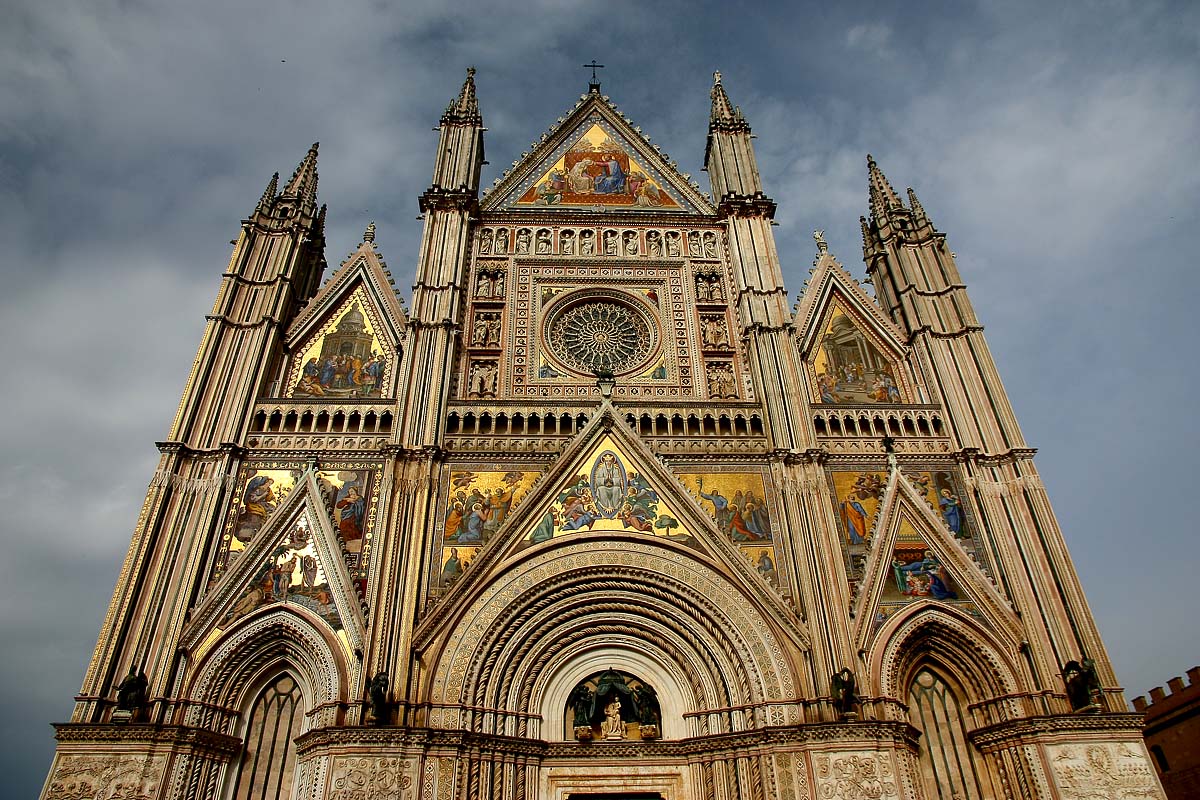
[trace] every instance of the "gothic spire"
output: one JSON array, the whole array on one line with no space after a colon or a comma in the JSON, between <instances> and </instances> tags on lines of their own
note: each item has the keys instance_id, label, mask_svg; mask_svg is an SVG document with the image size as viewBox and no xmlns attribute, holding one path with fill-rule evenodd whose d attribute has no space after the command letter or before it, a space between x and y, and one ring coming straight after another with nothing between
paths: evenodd
<instances>
[{"instance_id":1,"label":"gothic spire","mask_svg":"<svg viewBox=\"0 0 1200 800\"><path fill-rule=\"evenodd\" d=\"M269 181L265 190L255 210L257 212L266 209L274 200L278 192L278 185L279 173L275 172Z\"/></svg>"},{"instance_id":2,"label":"gothic spire","mask_svg":"<svg viewBox=\"0 0 1200 800\"><path fill-rule=\"evenodd\" d=\"M474 67L468 67L466 78L458 96L449 105L441 120L441 124L454 123L480 124L482 120L479 111L474 76L476 71Z\"/></svg>"},{"instance_id":3,"label":"gothic spire","mask_svg":"<svg viewBox=\"0 0 1200 800\"><path fill-rule=\"evenodd\" d=\"M907 189L907 194L909 201L909 205L915 221L918 225L928 223L928 218L924 210L913 189L911 187Z\"/></svg>"},{"instance_id":4,"label":"gothic spire","mask_svg":"<svg viewBox=\"0 0 1200 800\"><path fill-rule=\"evenodd\" d=\"M870 207L873 215L876 219L882 220L883 214L890 208L903 207L902 203L886 178L878 167L872 156L868 153L867 160L869 183Z\"/></svg>"},{"instance_id":5,"label":"gothic spire","mask_svg":"<svg viewBox=\"0 0 1200 800\"><path fill-rule=\"evenodd\" d=\"M714 74L714 83L710 93L712 100L712 105L710 117L710 128L714 126L724 126L748 127L739 107L733 106L722 84L722 75L717 70Z\"/></svg>"},{"instance_id":6,"label":"gothic spire","mask_svg":"<svg viewBox=\"0 0 1200 800\"><path fill-rule=\"evenodd\" d=\"M319 142L312 145L283 190L283 196L294 197L310 201L315 201L318 181L317 164Z\"/></svg>"}]
</instances>

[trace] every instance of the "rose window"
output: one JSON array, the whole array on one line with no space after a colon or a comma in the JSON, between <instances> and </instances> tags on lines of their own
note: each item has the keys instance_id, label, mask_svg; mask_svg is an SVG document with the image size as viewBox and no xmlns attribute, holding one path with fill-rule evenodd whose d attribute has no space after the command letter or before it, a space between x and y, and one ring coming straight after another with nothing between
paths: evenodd
<instances>
[{"instance_id":1,"label":"rose window","mask_svg":"<svg viewBox=\"0 0 1200 800\"><path fill-rule=\"evenodd\" d=\"M645 312L625 300L605 295L590 297L563 305L553 311L546 327L546 340L552 355L568 369L589 374L613 373L618 374L631 372L647 362L654 348L653 322Z\"/></svg>"}]
</instances>

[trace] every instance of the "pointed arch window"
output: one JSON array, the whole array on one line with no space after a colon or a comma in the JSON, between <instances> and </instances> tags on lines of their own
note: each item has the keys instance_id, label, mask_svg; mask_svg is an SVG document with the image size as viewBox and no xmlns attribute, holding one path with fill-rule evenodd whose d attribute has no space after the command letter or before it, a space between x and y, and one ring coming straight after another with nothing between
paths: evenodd
<instances>
[{"instance_id":1,"label":"pointed arch window","mask_svg":"<svg viewBox=\"0 0 1200 800\"><path fill-rule=\"evenodd\" d=\"M294 739L302 732L304 707L302 690L290 674L284 673L266 685L256 698L249 715L242 758L239 766L234 797L238 800L287 800L291 799L296 763Z\"/></svg>"},{"instance_id":2,"label":"pointed arch window","mask_svg":"<svg viewBox=\"0 0 1200 800\"><path fill-rule=\"evenodd\" d=\"M920 743L920 761L928 796L937 800L980 800L983 796L973 757L974 746L968 741L962 701L951 685L935 672L926 667L918 671L909 688L909 711L911 723L922 731Z\"/></svg>"}]
</instances>

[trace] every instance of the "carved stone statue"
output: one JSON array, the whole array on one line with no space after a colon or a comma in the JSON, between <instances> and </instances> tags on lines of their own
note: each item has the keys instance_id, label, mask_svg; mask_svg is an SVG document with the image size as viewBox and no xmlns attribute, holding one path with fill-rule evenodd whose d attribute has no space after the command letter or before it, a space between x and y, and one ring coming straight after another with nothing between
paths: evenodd
<instances>
[{"instance_id":1,"label":"carved stone statue","mask_svg":"<svg viewBox=\"0 0 1200 800\"><path fill-rule=\"evenodd\" d=\"M130 712L134 716L146 706L148 681L143 671L137 670L131 664L129 673L118 686L117 695L117 710Z\"/></svg>"},{"instance_id":2,"label":"carved stone statue","mask_svg":"<svg viewBox=\"0 0 1200 800\"><path fill-rule=\"evenodd\" d=\"M858 702L858 697L856 691L856 679L854 673L846 667L839 672L834 674L831 678L831 694L833 704L843 719L854 718L855 714L855 707Z\"/></svg>"},{"instance_id":3,"label":"carved stone statue","mask_svg":"<svg viewBox=\"0 0 1200 800\"><path fill-rule=\"evenodd\" d=\"M634 691L634 699L636 704L641 739L658 739L661 712L655 690L650 686L644 683Z\"/></svg>"},{"instance_id":4,"label":"carved stone statue","mask_svg":"<svg viewBox=\"0 0 1200 800\"><path fill-rule=\"evenodd\" d=\"M1102 709L1103 695L1094 660L1084 656L1081 663L1074 660L1068 662L1062 669L1068 697L1074 712L1095 713Z\"/></svg>"},{"instance_id":5,"label":"carved stone statue","mask_svg":"<svg viewBox=\"0 0 1200 800\"><path fill-rule=\"evenodd\" d=\"M626 739L626 726L621 717L621 702L619 697L614 695L604 709L605 719L600 730L606 739L613 740Z\"/></svg>"},{"instance_id":6,"label":"carved stone statue","mask_svg":"<svg viewBox=\"0 0 1200 800\"><path fill-rule=\"evenodd\" d=\"M368 691L372 721L374 725L381 726L390 723L390 704L388 700L389 677L387 672L381 671L374 676L368 683Z\"/></svg>"}]
</instances>

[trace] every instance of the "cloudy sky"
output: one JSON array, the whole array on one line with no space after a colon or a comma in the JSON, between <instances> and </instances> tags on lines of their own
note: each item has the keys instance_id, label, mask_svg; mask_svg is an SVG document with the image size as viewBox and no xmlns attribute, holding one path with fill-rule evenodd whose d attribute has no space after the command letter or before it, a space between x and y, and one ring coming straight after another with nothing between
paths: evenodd
<instances>
[{"instance_id":1,"label":"cloudy sky","mask_svg":"<svg viewBox=\"0 0 1200 800\"><path fill-rule=\"evenodd\" d=\"M416 196L429 184L438 116L474 64L486 124L489 182L586 90L585 61L601 61L604 91L680 163L700 177L712 70L722 69L728 91L753 125L766 191L779 202L777 234L790 291L799 292L812 260L814 227L853 272L863 275L857 217L867 211L865 153L872 152L896 187L913 186L955 252L1027 438L1032 446L1119 676L1132 697L1200 662L1194 579L1200 569L1195 524L1184 514L1198 441L1197 266L1192 234L1200 220L1200 5L1153 2L852 4L773 6L690 2L465 4L439 2L176 2L8 0L0 35L0 348L6 412L0 418L3 499L0 625L0 771L15 796L37 792L53 749L49 722L67 719L157 456L153 441L164 438L241 218L251 210L273 170L288 174L313 140L321 140L321 200L329 204L328 260L335 265L357 244L367 221L378 221L378 244L402 285L410 283L419 235Z\"/></svg>"}]
</instances>

